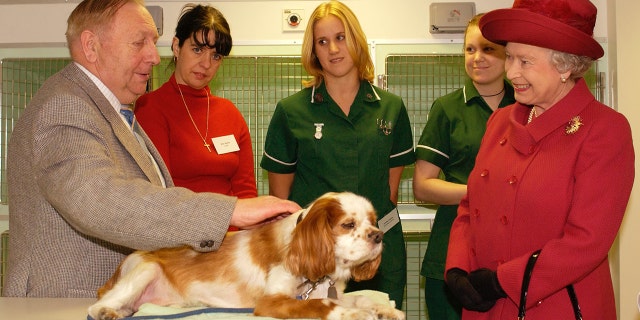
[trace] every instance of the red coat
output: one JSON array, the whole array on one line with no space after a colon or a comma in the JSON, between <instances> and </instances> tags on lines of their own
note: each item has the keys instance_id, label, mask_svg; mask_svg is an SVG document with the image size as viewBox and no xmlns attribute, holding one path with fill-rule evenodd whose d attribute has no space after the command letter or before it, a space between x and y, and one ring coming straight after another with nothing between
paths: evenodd
<instances>
[{"instance_id":1,"label":"red coat","mask_svg":"<svg viewBox=\"0 0 640 320\"><path fill-rule=\"evenodd\" d=\"M614 296L607 256L618 231L627 205L634 179L634 151L629 123L622 115L595 100L582 79L567 96L528 125L524 125L531 108L518 103L496 111L490 118L475 165L468 182L468 193L459 206L458 215L452 227L446 269L455 267L470 271L483 267L497 270L499 282L509 298L499 300L491 310L485 313L464 311L462 319L516 319L523 275L527 259L534 250L542 249L531 279L528 298L527 320L574 319L565 286L573 284L585 319L616 319Z\"/></svg>"}]
</instances>

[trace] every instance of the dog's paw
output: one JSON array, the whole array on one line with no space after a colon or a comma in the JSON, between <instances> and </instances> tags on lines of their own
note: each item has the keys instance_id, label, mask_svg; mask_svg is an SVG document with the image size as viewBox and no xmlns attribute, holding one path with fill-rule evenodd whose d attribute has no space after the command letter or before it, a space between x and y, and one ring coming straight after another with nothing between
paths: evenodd
<instances>
[{"instance_id":1,"label":"dog's paw","mask_svg":"<svg viewBox=\"0 0 640 320\"><path fill-rule=\"evenodd\" d=\"M96 305L94 305L89 308L88 312L91 317L95 320L115 320L124 318L130 315L131 312L123 310L116 310L112 308Z\"/></svg>"},{"instance_id":2,"label":"dog's paw","mask_svg":"<svg viewBox=\"0 0 640 320\"><path fill-rule=\"evenodd\" d=\"M374 311L375 310L369 310L339 306L337 306L328 314L326 320L378 320L378 317Z\"/></svg>"},{"instance_id":3,"label":"dog's paw","mask_svg":"<svg viewBox=\"0 0 640 320\"><path fill-rule=\"evenodd\" d=\"M377 313L377 319L392 320L405 320L405 316L404 312L395 308L389 307L378 307L380 308L376 308L375 312Z\"/></svg>"}]
</instances>

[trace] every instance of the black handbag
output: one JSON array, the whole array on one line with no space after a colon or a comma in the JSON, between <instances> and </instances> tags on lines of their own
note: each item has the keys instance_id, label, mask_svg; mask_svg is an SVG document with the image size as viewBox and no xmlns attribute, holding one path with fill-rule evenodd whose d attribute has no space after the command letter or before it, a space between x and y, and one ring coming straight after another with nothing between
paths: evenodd
<instances>
[{"instance_id":1,"label":"black handbag","mask_svg":"<svg viewBox=\"0 0 640 320\"><path fill-rule=\"evenodd\" d=\"M527 263L524 274L520 299L519 309L518 316L518 320L525 320L526 304L526 300L528 292L528 289L533 269L541 250L536 250L530 257ZM572 284L570 284L566 287L573 309L576 320L582 320L582 316L575 291Z\"/></svg>"}]
</instances>

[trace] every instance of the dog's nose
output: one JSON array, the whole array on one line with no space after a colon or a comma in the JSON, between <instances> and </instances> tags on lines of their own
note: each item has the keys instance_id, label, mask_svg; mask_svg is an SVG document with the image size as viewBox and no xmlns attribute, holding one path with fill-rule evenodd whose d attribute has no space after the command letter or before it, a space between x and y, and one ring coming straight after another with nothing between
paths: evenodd
<instances>
[{"instance_id":1,"label":"dog's nose","mask_svg":"<svg viewBox=\"0 0 640 320\"><path fill-rule=\"evenodd\" d=\"M383 232L378 230L375 230L368 234L369 239L373 240L376 243L380 243L382 240L383 236Z\"/></svg>"}]
</instances>

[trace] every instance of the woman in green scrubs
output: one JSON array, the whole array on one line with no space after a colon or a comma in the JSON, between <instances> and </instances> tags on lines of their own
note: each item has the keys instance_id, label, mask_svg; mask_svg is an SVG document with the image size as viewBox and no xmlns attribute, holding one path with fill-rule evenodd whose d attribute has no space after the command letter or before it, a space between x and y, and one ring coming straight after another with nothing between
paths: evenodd
<instances>
[{"instance_id":1,"label":"woman in green scrubs","mask_svg":"<svg viewBox=\"0 0 640 320\"><path fill-rule=\"evenodd\" d=\"M490 42L483 37L478 26L481 14L475 16L468 24L465 34L464 50L465 56L465 70L468 76L464 87L439 98L432 105L427 122L416 148L417 161L414 176L414 192L416 199L431 203L439 204L428 245L422 265L421 274L426 277L425 284L425 298L429 319L450 320L460 319L462 307L448 292L444 280L444 271L451 226L457 214L458 203L466 193L467 178L474 165L481 139L486 129L486 122L495 109L506 106L515 102L513 88L504 78L505 50L503 46ZM445 179L440 179L441 173Z\"/></svg>"},{"instance_id":2,"label":"woman in green scrubs","mask_svg":"<svg viewBox=\"0 0 640 320\"><path fill-rule=\"evenodd\" d=\"M415 162L411 129L407 112L402 99L373 85L374 69L365 36L356 17L348 7L336 0L318 5L310 17L303 41L302 64L313 78L304 83L306 88L278 103L270 123L266 138L261 167L268 171L270 194L292 200L304 207L322 194L332 191L350 191L370 199L377 212L379 225L384 233L382 262L376 276L368 281L348 283L347 291L368 289L385 292L401 309L406 281L406 251L398 212L396 206L401 175L404 166Z\"/></svg>"}]
</instances>

